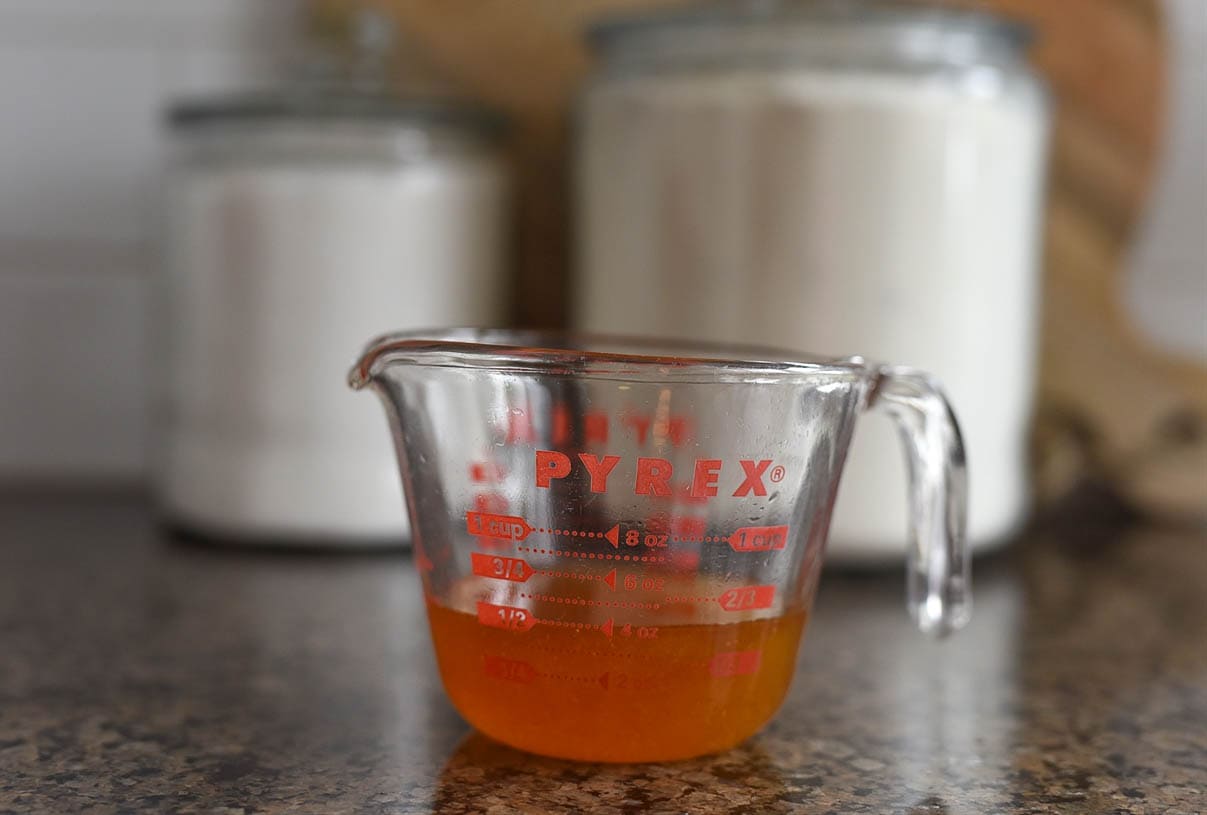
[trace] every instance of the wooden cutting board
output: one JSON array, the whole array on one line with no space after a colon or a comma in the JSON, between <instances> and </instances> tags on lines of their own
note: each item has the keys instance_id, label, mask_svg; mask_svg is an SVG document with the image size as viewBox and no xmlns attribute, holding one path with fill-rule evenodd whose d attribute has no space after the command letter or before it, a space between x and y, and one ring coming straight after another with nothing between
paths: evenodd
<instances>
[{"instance_id":1,"label":"wooden cutting board","mask_svg":"<svg viewBox=\"0 0 1207 815\"><path fill-rule=\"evenodd\" d=\"M1199 366L1155 353L1132 329L1119 298L1124 259L1146 201L1161 143L1166 81L1165 43L1158 0L951 0L960 5L995 9L1032 22L1041 36L1033 58L1054 91L1057 101L1047 231L1040 409L1037 424L1036 473L1041 495L1054 499L1088 476L1107 480L1145 506L1172 514L1207 513L1207 373ZM579 37L585 22L606 12L677 4L675 0L371 0L370 4L388 10L440 68L474 94L505 109L515 121L512 149L519 180L519 218L516 247L516 316L523 325L559 326L565 314L569 235L568 108L591 63ZM347 8L351 0L315 0L320 10Z\"/></svg>"}]
</instances>

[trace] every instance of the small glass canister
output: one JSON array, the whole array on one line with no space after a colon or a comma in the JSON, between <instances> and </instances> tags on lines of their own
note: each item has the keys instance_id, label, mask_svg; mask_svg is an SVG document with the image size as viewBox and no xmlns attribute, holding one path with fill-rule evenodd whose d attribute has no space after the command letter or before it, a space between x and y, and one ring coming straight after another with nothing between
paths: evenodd
<instances>
[{"instance_id":1,"label":"small glass canister","mask_svg":"<svg viewBox=\"0 0 1207 815\"><path fill-rule=\"evenodd\" d=\"M827 351L846 349L931 370L943 380L964 423L971 468L970 536L979 549L1004 541L1025 519L1029 496L1025 453L1036 375L1040 237L1049 113L1046 91L1026 63L1027 28L988 14L893 2L729 1L605 20L588 34L601 62L579 101L577 158L577 253L572 324L582 330L755 343ZM903 557L906 531L905 472L888 423L870 422L853 447L836 508L830 547L836 560L888 561Z\"/></svg>"},{"instance_id":2,"label":"small glass canister","mask_svg":"<svg viewBox=\"0 0 1207 815\"><path fill-rule=\"evenodd\" d=\"M363 11L315 51L307 69L291 84L271 91L184 102L169 114L176 155L166 194L166 273L159 312L157 493L168 520L177 526L238 541L360 547L401 544L406 536L397 469L378 410L348 395L341 386L350 351L370 336L403 326L501 324L508 319L507 243L509 185L500 143L502 119L490 109L445 91L444 83L411 65L401 82L389 23Z\"/></svg>"}]
</instances>

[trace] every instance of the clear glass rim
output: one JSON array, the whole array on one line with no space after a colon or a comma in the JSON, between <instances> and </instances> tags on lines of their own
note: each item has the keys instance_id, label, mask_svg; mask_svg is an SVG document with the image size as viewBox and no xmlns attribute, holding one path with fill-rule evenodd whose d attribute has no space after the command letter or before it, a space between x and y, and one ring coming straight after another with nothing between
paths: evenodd
<instances>
[{"instance_id":1,"label":"clear glass rim","mask_svg":"<svg viewBox=\"0 0 1207 815\"><path fill-rule=\"evenodd\" d=\"M366 386L388 366L402 364L411 366L586 377L627 378L644 381L715 381L768 382L831 376L845 379L866 377L872 367L861 357L827 357L758 346L541 330L458 328L390 333L371 340L348 375L348 383L357 390Z\"/></svg>"}]
</instances>

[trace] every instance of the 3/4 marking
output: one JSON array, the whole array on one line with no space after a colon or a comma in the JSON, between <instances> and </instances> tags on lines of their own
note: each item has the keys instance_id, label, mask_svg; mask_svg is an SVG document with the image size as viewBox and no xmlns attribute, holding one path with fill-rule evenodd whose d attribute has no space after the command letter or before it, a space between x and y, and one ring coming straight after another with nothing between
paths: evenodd
<instances>
[{"instance_id":1,"label":"3/4 marking","mask_svg":"<svg viewBox=\"0 0 1207 815\"><path fill-rule=\"evenodd\" d=\"M523 559L491 555L477 552L472 552L471 557L472 570L474 575L489 577L523 583L527 581L535 571Z\"/></svg>"}]
</instances>

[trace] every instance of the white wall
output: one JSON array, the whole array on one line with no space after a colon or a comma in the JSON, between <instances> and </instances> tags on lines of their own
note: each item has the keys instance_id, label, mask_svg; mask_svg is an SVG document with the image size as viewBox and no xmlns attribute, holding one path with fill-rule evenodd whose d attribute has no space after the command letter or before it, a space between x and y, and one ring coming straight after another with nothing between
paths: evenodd
<instances>
[{"instance_id":1,"label":"white wall","mask_svg":"<svg viewBox=\"0 0 1207 815\"><path fill-rule=\"evenodd\" d=\"M160 117L165 102L181 94L260 84L278 73L280 65L296 48L296 22L301 0L0 0L0 481L138 479L146 457L146 319L148 279L155 269L153 202L166 153Z\"/></svg>"}]
</instances>

